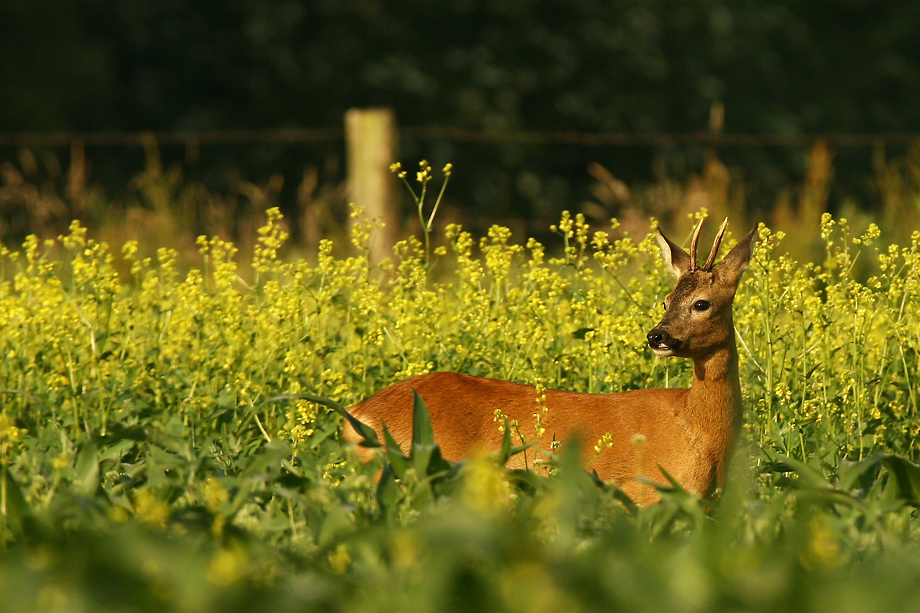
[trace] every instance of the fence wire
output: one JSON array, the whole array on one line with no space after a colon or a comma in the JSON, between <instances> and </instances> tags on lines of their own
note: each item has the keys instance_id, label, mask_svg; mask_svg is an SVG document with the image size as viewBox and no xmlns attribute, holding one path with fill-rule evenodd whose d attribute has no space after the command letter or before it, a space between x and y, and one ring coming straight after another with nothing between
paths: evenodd
<instances>
[{"instance_id":1,"label":"fence wire","mask_svg":"<svg viewBox=\"0 0 920 613\"><path fill-rule=\"evenodd\" d=\"M920 133L912 132L882 133L848 133L844 132L792 134L690 132L639 133L556 130L480 130L441 126L411 126L398 128L399 138L407 140L442 140L471 143L597 146L658 146L694 144L718 147L803 147L820 140L834 147L862 147L880 145L908 145L920 142ZM77 144L88 146L141 146L153 142L164 145L183 145L187 146L276 143L305 143L344 142L344 128L286 128L278 129L182 131L18 132L0 133L0 146L71 146Z\"/></svg>"}]
</instances>

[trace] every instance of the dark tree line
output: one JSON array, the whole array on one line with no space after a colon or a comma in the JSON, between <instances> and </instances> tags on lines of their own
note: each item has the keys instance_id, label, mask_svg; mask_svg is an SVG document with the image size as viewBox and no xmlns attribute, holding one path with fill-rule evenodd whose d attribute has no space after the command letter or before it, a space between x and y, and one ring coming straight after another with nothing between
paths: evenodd
<instances>
[{"instance_id":1,"label":"dark tree line","mask_svg":"<svg viewBox=\"0 0 920 613\"><path fill-rule=\"evenodd\" d=\"M725 104L725 131L792 134L828 131L881 132L920 130L920 3L889 0L787 0L781 3L746 0L459 0L444 3L425 0L81 0L4 0L0 6L0 130L152 130L338 126L349 107L386 105L395 108L401 125L444 125L464 128L649 132L685 132L705 129L713 102ZM625 180L650 180L653 159L665 159L673 173L698 166L700 151L693 148L595 148L461 145L446 142L404 143L404 155L450 159L468 178L455 188L470 205L504 213L543 214L581 196L588 162L599 161ZM794 178L801 153L766 149L726 152L748 178L776 188ZM289 152L280 147L214 153L212 165L235 164L255 174L300 163L295 157L338 155L335 149Z\"/></svg>"}]
</instances>

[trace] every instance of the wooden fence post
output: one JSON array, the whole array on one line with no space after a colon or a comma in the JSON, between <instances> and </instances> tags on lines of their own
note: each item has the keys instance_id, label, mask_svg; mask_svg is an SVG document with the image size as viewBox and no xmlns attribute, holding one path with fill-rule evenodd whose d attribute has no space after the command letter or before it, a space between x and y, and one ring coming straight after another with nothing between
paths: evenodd
<instances>
[{"instance_id":1,"label":"wooden fence post","mask_svg":"<svg viewBox=\"0 0 920 613\"><path fill-rule=\"evenodd\" d=\"M391 109L384 108L350 109L345 113L345 124L348 180L348 199L359 208L364 207L368 220L383 222L384 227L372 235L369 256L372 263L379 263L382 259L392 256L392 246L400 239L399 216L396 194L396 179L390 170L390 165L395 162L398 143L395 115Z\"/></svg>"}]
</instances>

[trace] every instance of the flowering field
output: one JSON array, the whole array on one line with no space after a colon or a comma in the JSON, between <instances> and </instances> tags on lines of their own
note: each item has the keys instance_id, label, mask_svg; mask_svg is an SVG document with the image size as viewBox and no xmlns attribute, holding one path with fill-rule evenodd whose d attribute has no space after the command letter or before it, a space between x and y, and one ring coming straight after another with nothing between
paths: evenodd
<instances>
[{"instance_id":1,"label":"flowering field","mask_svg":"<svg viewBox=\"0 0 920 613\"><path fill-rule=\"evenodd\" d=\"M279 212L270 208L254 249L251 278L241 279L235 246L217 238L199 238L200 265L186 272L168 247L145 259L136 243L106 246L77 223L57 241L26 240L19 248L0 247L0 611L483 610L678 609L684 611L765 610L891 610L920 602L919 466L920 232L906 245L888 245L875 226L859 234L828 214L814 230L826 247L822 262L797 262L786 256L781 235L761 225L753 259L734 304L746 412L744 436L727 488L716 506L681 491L664 491L662 504L636 510L611 487L596 483L560 449L549 478L503 469L498 457L453 464L391 454L365 466L342 441L343 417L329 407L352 405L390 383L418 373L449 370L589 393L690 384L688 360L655 361L643 336L661 318L661 301L672 285L653 239L591 230L581 217L564 215L555 229L563 246L552 250L496 226L481 238L450 225L437 245L429 244L429 230L398 245L394 261L371 267L366 256L374 228L357 223L350 252L325 240L311 262L280 257L286 237ZM515 431L515 444L536 434ZM733 242L748 229L732 227Z\"/></svg>"}]
</instances>

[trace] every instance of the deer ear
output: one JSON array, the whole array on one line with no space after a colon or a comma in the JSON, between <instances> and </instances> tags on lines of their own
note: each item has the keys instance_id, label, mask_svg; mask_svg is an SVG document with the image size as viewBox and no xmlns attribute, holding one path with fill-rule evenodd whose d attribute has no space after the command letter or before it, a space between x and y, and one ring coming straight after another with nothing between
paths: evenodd
<instances>
[{"instance_id":1,"label":"deer ear","mask_svg":"<svg viewBox=\"0 0 920 613\"><path fill-rule=\"evenodd\" d=\"M679 278L683 274L690 268L691 263L691 259L688 253L672 242L663 234L659 228L657 237L667 269L675 278Z\"/></svg>"},{"instance_id":2,"label":"deer ear","mask_svg":"<svg viewBox=\"0 0 920 613\"><path fill-rule=\"evenodd\" d=\"M757 225L739 242L735 245L722 261L713 266L713 273L720 278L731 284L736 285L740 280L741 275L748 267L753 250L755 239L757 232Z\"/></svg>"}]
</instances>

